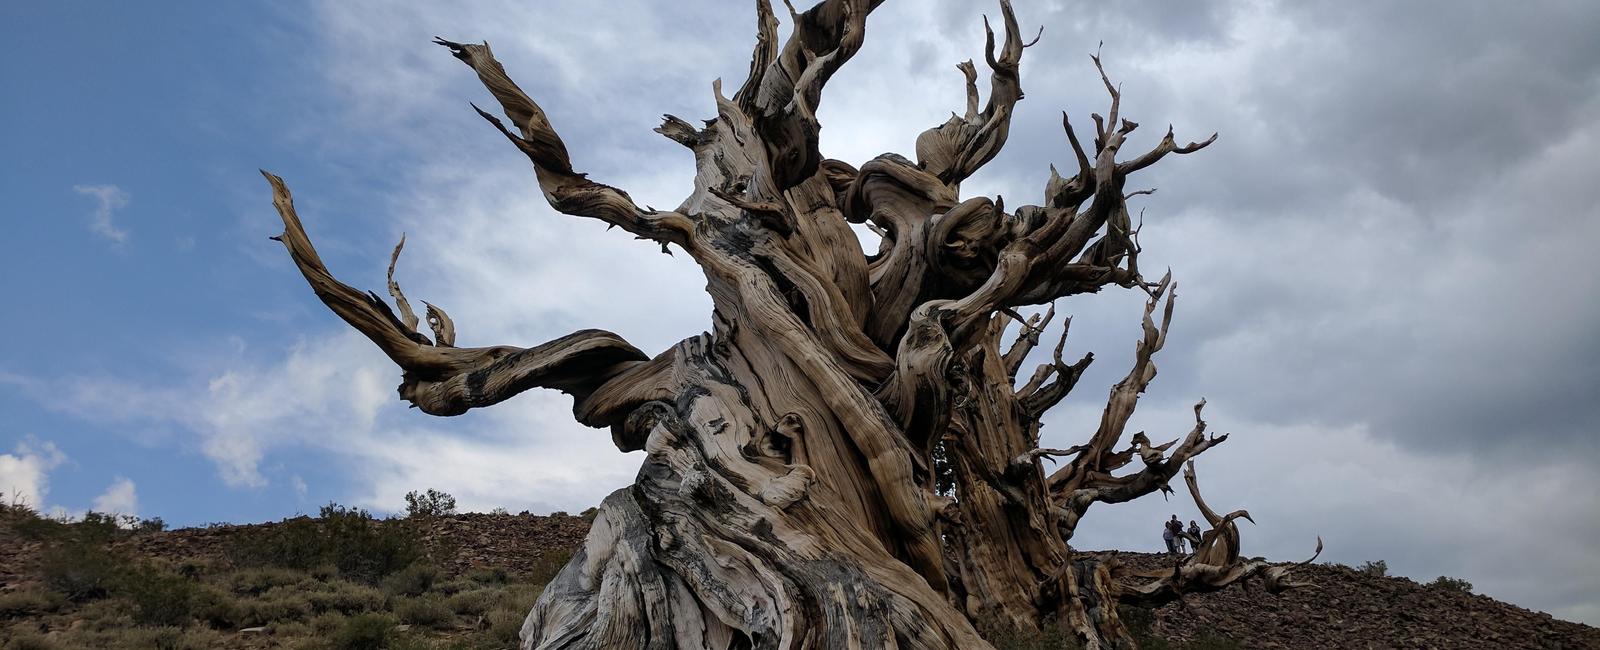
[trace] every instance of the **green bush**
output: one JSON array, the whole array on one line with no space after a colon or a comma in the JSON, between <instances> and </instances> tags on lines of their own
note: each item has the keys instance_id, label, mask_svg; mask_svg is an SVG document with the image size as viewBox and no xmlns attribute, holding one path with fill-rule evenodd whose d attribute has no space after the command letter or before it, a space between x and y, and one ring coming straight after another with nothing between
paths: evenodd
<instances>
[{"instance_id":1,"label":"green bush","mask_svg":"<svg viewBox=\"0 0 1600 650\"><path fill-rule=\"evenodd\" d=\"M34 589L0 593L0 619L30 616L55 611L64 604L64 599L60 594Z\"/></svg>"},{"instance_id":2,"label":"green bush","mask_svg":"<svg viewBox=\"0 0 1600 650\"><path fill-rule=\"evenodd\" d=\"M383 587L389 594L404 596L415 596L425 593L431 589L439 576L438 569L429 564L417 563L409 566L404 569L389 576L383 580Z\"/></svg>"},{"instance_id":3,"label":"green bush","mask_svg":"<svg viewBox=\"0 0 1600 650\"><path fill-rule=\"evenodd\" d=\"M530 568L527 578L529 582L542 585L548 583L561 571L571 558L572 552L568 550L547 552L535 561Z\"/></svg>"},{"instance_id":4,"label":"green bush","mask_svg":"<svg viewBox=\"0 0 1600 650\"><path fill-rule=\"evenodd\" d=\"M350 614L384 609L387 601L385 594L380 590L367 586L344 581L329 583L323 588L304 594L313 611L317 613L335 612Z\"/></svg>"},{"instance_id":5,"label":"green bush","mask_svg":"<svg viewBox=\"0 0 1600 650\"><path fill-rule=\"evenodd\" d=\"M231 595L215 588L200 588L195 594L193 614L199 620L212 628L222 630L233 630L241 627L242 614L238 605Z\"/></svg>"},{"instance_id":6,"label":"green bush","mask_svg":"<svg viewBox=\"0 0 1600 650\"><path fill-rule=\"evenodd\" d=\"M456 500L449 494L431 488L422 493L412 491L405 495L407 517L435 517L453 515L456 511Z\"/></svg>"},{"instance_id":7,"label":"green bush","mask_svg":"<svg viewBox=\"0 0 1600 650\"><path fill-rule=\"evenodd\" d=\"M300 586L310 580L309 575L302 571L291 569L264 567L238 570L228 575L223 582L232 592L242 595L256 596L278 587Z\"/></svg>"},{"instance_id":8,"label":"green bush","mask_svg":"<svg viewBox=\"0 0 1600 650\"><path fill-rule=\"evenodd\" d=\"M402 600L394 608L394 612L401 622L426 627L442 627L454 620L454 612L442 601L436 598L426 597Z\"/></svg>"},{"instance_id":9,"label":"green bush","mask_svg":"<svg viewBox=\"0 0 1600 650\"><path fill-rule=\"evenodd\" d=\"M460 592L452 596L446 601L451 610L460 615L481 615L492 609L501 598L500 590L489 588Z\"/></svg>"},{"instance_id":10,"label":"green bush","mask_svg":"<svg viewBox=\"0 0 1600 650\"><path fill-rule=\"evenodd\" d=\"M1056 650L1082 647L1073 633L1056 623L1048 622L1039 629L1018 628L998 621L980 621L977 627L982 637L993 645L996 650Z\"/></svg>"},{"instance_id":11,"label":"green bush","mask_svg":"<svg viewBox=\"0 0 1600 650\"><path fill-rule=\"evenodd\" d=\"M5 650L57 650L61 647L46 637L30 633L19 633L11 638L9 642L4 646Z\"/></svg>"},{"instance_id":12,"label":"green bush","mask_svg":"<svg viewBox=\"0 0 1600 650\"><path fill-rule=\"evenodd\" d=\"M189 622L197 605L197 586L187 578L151 567L145 566L126 575L118 590L127 595L134 604L133 619L141 625L154 626L181 626Z\"/></svg>"},{"instance_id":13,"label":"green bush","mask_svg":"<svg viewBox=\"0 0 1600 650\"><path fill-rule=\"evenodd\" d=\"M1428 584L1427 587L1463 593L1471 593L1473 586L1469 581L1462 579L1444 576L1440 576Z\"/></svg>"},{"instance_id":14,"label":"green bush","mask_svg":"<svg viewBox=\"0 0 1600 650\"><path fill-rule=\"evenodd\" d=\"M348 619L331 640L332 647L336 650L385 650L389 647L393 634L394 620L386 616L377 614L362 614Z\"/></svg>"},{"instance_id":15,"label":"green bush","mask_svg":"<svg viewBox=\"0 0 1600 650\"><path fill-rule=\"evenodd\" d=\"M281 588L267 593L257 598L243 599L237 602L238 621L241 626L260 626L278 622L299 621L307 620L312 616L313 608L306 594L292 588Z\"/></svg>"},{"instance_id":16,"label":"green bush","mask_svg":"<svg viewBox=\"0 0 1600 650\"><path fill-rule=\"evenodd\" d=\"M1369 561L1362 564L1357 570L1362 573L1373 576L1387 576L1387 566L1385 561L1381 560L1376 561Z\"/></svg>"},{"instance_id":17,"label":"green bush","mask_svg":"<svg viewBox=\"0 0 1600 650\"><path fill-rule=\"evenodd\" d=\"M468 573L468 578L475 582L486 584L504 585L509 581L509 575L506 569L499 567L494 567L490 568L481 568L475 569Z\"/></svg>"},{"instance_id":18,"label":"green bush","mask_svg":"<svg viewBox=\"0 0 1600 650\"><path fill-rule=\"evenodd\" d=\"M123 561L100 545L73 541L57 545L47 550L41 559L40 569L46 585L65 595L68 599L80 602L106 596L117 580L121 577Z\"/></svg>"},{"instance_id":19,"label":"green bush","mask_svg":"<svg viewBox=\"0 0 1600 650\"><path fill-rule=\"evenodd\" d=\"M287 520L275 526L253 528L237 535L229 551L229 557L237 567L274 567L310 570L326 565L333 566L344 576L369 583L373 583L410 565L421 557L421 539L404 521L378 520L365 510L330 504L321 508L319 520L302 517Z\"/></svg>"}]
</instances>

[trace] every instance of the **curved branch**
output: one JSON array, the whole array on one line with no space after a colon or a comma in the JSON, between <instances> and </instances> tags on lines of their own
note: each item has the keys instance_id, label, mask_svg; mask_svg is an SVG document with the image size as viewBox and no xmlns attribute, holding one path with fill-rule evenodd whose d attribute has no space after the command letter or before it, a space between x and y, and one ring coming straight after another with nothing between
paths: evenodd
<instances>
[{"instance_id":1,"label":"curved branch","mask_svg":"<svg viewBox=\"0 0 1600 650\"><path fill-rule=\"evenodd\" d=\"M998 58L995 52L995 37L986 17L983 22L986 34L985 59L991 70L991 89L989 99L981 113L977 111L976 69L970 60L956 65L966 79L967 110L964 116L952 114L948 122L919 134L915 147L919 165L948 185L957 185L995 157L1003 147L1008 137L1010 120L1015 103L1023 98L1019 74L1020 61L1024 48L1033 43L1023 43L1017 22L1009 0L1000 0L1006 39Z\"/></svg>"},{"instance_id":2,"label":"curved branch","mask_svg":"<svg viewBox=\"0 0 1600 650\"><path fill-rule=\"evenodd\" d=\"M453 348L453 327L443 312L429 304L429 316L441 345L436 346L407 326L376 294L358 290L337 280L327 269L305 231L296 212L290 190L279 176L261 171L272 187L274 204L284 224L284 233L272 238L282 243L314 292L329 309L376 344L405 373L399 396L428 414L449 416L496 403L534 387L555 388L574 395L580 402L608 380L648 358L615 334L599 330L583 330L529 349L504 346L477 348Z\"/></svg>"},{"instance_id":3,"label":"curved branch","mask_svg":"<svg viewBox=\"0 0 1600 650\"><path fill-rule=\"evenodd\" d=\"M687 216L673 212L663 212L641 208L622 190L586 179L585 174L574 170L566 147L541 108L509 78L487 44L463 44L436 38L435 42L450 49L454 55L476 71L480 80L496 99L520 135L512 133L498 118L474 105L474 109L523 152L534 164L539 185L550 205L565 214L595 218L643 238L666 244L674 243L687 248L692 224Z\"/></svg>"}]
</instances>

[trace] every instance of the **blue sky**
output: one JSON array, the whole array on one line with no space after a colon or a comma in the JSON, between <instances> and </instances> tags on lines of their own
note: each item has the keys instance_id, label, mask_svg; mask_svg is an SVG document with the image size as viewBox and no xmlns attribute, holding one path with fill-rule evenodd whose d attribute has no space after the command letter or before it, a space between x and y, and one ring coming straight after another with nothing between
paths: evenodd
<instances>
[{"instance_id":1,"label":"blue sky","mask_svg":"<svg viewBox=\"0 0 1600 650\"><path fill-rule=\"evenodd\" d=\"M408 489L444 488L471 509L581 510L629 481L640 459L612 449L607 433L572 423L566 397L544 392L452 419L426 418L395 399L393 367L317 303L271 236L279 229L259 167L283 175L332 271L356 286L381 289L388 252L403 231L409 237L398 275L408 294L449 309L464 344L530 345L586 327L610 328L652 354L707 327L709 305L694 267L594 223L557 216L541 202L525 161L466 106L487 99L469 72L429 39L489 40L510 72L549 112L583 168L654 206L676 205L693 176L682 148L650 132L661 115L710 116L712 78L742 79L753 32L750 13L708 3L533 3L5 3L0 9L13 54L0 60L0 269L8 330L0 360L0 484L51 510L110 506L182 525L282 518L332 500L391 511ZM1024 100L1007 150L962 190L1035 202L1049 163L1071 162L1058 128L1062 108L1084 120L1104 102L1087 55L1101 39L1127 113L1157 137L1165 121L1184 139L1223 134L1207 151L1150 170L1144 266L1172 266L1181 286L1173 333L1134 427L1180 434L1201 395L1214 429L1235 434L1200 463L1208 500L1218 508L1248 507L1261 525L1246 531L1247 553L1301 557L1321 534L1335 562L1383 559L1404 576L1464 576L1488 594L1579 621L1600 622L1600 447L1594 386L1600 381L1600 281L1588 261L1599 238L1600 52L1591 35L1600 15L1591 3L1542 3L1535 9L1420 4L1164 3L1097 5L1018 1L1019 19L1047 29L1023 60ZM824 153L855 164L909 144L962 101L954 62L982 54L981 7L949 1L889 4L872 16L866 47L830 85L821 114ZM1066 446L1082 436L1132 352L1140 301L1110 294L1058 306L1075 317L1069 350L1095 351L1098 362L1046 427L1046 441ZM1090 512L1082 544L1156 548L1158 524L1182 499ZM1505 548L1538 549L1512 567L1498 555Z\"/></svg>"}]
</instances>

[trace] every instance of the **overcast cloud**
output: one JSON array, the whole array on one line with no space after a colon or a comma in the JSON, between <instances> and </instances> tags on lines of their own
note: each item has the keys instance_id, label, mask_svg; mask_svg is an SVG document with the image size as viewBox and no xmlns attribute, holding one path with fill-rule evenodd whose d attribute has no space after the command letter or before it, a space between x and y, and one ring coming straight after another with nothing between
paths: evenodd
<instances>
[{"instance_id":1,"label":"overcast cloud","mask_svg":"<svg viewBox=\"0 0 1600 650\"><path fill-rule=\"evenodd\" d=\"M1059 112L1084 126L1107 102L1088 57L1102 40L1107 70L1124 91L1123 115L1142 124L1128 150L1153 146L1171 122L1181 142L1221 134L1205 152L1167 159L1129 182L1160 191L1141 199L1145 269L1171 267L1179 285L1173 332L1133 428L1172 438L1187 430L1202 395L1213 430L1235 434L1197 463L1207 501L1221 509L1249 508L1259 525L1244 530L1245 552L1287 560L1307 556L1321 534L1331 561L1386 560L1393 571L1425 581L1444 574L1469 579L1480 592L1569 619L1600 625L1600 341L1600 279L1589 256L1600 232L1600 3L1067 3L1015 0L1025 32L1044 24L1044 38L1023 56L1023 89L1007 150L964 186L964 195L1004 195L1009 206L1040 202L1049 164L1072 167ZM301 214L336 274L355 285L379 289L389 245L409 234L398 276L409 294L449 309L464 345L537 343L588 326L614 330L651 354L708 327L710 306L695 266L591 221L558 216L542 202L525 159L466 107L490 101L471 73L429 39L488 40L509 72L548 112L581 169L655 207L674 207L690 188L692 161L681 147L649 131L666 112L692 120L712 116L711 80L741 81L756 28L749 3L626 1L449 5L330 1L306 18L320 46L288 54L303 83L324 85L336 108L287 138L347 156L357 152L398 171L388 203L351 217L312 191L297 192ZM616 453L606 433L573 424L565 396L536 393L444 425L393 400L394 368L331 315L275 363L240 353L197 364L188 383L162 387L118 377L14 379L41 400L118 422L173 426L192 434L229 484L245 490L271 481L274 452L294 448L342 458L363 483L354 503L392 508L404 491L434 485L474 508L582 509L629 480L641 457ZM828 86L821 111L823 154L857 165L886 150L911 154L916 135L963 106L958 60L982 58L984 2L918 0L888 3L870 18L865 48ZM1112 294L1062 302L1075 321L1068 349L1098 357L1074 395L1047 420L1046 443L1071 444L1091 432L1107 388L1127 370L1137 332L1141 296ZM1164 515L1196 516L1185 494L1090 511L1077 545L1154 550ZM259 273L299 282L281 252L251 238L248 261ZM42 493L46 456L21 448L0 459ZM240 221L252 236L276 232L264 189ZM374 224L368 236L320 237L343 218ZM321 309L308 290L294 309ZM104 236L121 239L106 210Z\"/></svg>"}]
</instances>

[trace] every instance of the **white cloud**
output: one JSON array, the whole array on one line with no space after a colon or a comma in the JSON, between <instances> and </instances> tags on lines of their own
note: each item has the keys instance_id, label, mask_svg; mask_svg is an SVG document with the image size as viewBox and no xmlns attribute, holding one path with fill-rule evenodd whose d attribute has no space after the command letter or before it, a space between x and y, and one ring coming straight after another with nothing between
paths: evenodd
<instances>
[{"instance_id":1,"label":"white cloud","mask_svg":"<svg viewBox=\"0 0 1600 650\"><path fill-rule=\"evenodd\" d=\"M7 503L25 504L37 510L45 510L49 491L49 472L66 461L66 456L51 442L38 440L32 436L27 436L17 444L12 453L0 455L0 492Z\"/></svg>"},{"instance_id":2,"label":"white cloud","mask_svg":"<svg viewBox=\"0 0 1600 650\"><path fill-rule=\"evenodd\" d=\"M98 235L118 244L124 243L129 237L128 231L117 226L113 221L114 213L128 204L131 197L116 185L106 184L102 185L77 185L72 188L77 193L94 197L96 205L91 217L90 226L91 231Z\"/></svg>"},{"instance_id":3,"label":"white cloud","mask_svg":"<svg viewBox=\"0 0 1600 650\"><path fill-rule=\"evenodd\" d=\"M118 476L105 492L93 499L91 510L97 512L134 516L138 515L138 501L135 482L129 479Z\"/></svg>"}]
</instances>

